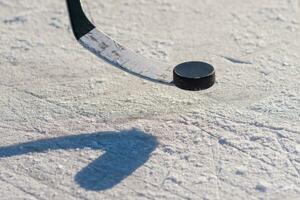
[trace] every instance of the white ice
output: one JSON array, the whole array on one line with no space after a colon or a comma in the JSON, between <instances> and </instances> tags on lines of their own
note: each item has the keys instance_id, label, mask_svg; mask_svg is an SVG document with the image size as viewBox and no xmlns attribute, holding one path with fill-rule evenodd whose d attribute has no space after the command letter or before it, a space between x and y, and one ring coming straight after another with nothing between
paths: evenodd
<instances>
[{"instance_id":1,"label":"white ice","mask_svg":"<svg viewBox=\"0 0 300 200\"><path fill-rule=\"evenodd\" d=\"M134 0L98 1L86 0L95 24L108 35L148 59L175 65L184 61L197 60L208 62L216 66L217 82L213 88L202 92L188 92L172 87L153 83L128 74L100 60L76 42L71 32L65 2L50 0L0 0L0 199L182 199L299 199L300 193L300 8L298 0L256 0L252 1L230 0L166 0L158 1Z\"/></svg>"}]
</instances>

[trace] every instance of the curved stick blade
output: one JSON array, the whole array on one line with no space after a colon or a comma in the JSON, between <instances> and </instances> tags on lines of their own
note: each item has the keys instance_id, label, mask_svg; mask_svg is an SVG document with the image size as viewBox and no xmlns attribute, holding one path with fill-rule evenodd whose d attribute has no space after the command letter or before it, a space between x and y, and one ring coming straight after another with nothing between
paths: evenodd
<instances>
[{"instance_id":1,"label":"curved stick blade","mask_svg":"<svg viewBox=\"0 0 300 200\"><path fill-rule=\"evenodd\" d=\"M82 45L100 58L121 69L132 74L144 79L150 80L151 81L169 85L173 85L173 78L172 67L165 64L148 59L132 51L127 49L112 39L102 32L96 29L94 25L90 22L84 13L81 5L80 0L67 0L67 4L71 23L73 32L76 38Z\"/></svg>"}]
</instances>

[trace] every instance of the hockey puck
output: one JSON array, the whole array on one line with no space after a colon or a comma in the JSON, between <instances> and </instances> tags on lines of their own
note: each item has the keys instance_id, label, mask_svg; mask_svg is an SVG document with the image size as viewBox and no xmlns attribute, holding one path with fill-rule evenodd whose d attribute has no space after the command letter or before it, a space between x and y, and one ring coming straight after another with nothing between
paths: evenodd
<instances>
[{"instance_id":1,"label":"hockey puck","mask_svg":"<svg viewBox=\"0 0 300 200\"><path fill-rule=\"evenodd\" d=\"M207 63L194 61L195 62L186 62L178 65L174 68L173 73L173 82L175 86L181 89L193 91L205 90L213 86L215 82L215 71L213 66Z\"/></svg>"}]
</instances>

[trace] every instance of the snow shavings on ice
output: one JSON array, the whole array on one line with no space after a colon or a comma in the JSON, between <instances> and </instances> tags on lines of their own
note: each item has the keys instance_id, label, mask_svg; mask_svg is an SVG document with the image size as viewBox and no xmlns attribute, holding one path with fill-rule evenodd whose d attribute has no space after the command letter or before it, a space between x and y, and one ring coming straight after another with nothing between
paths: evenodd
<instances>
[{"instance_id":1,"label":"snow shavings on ice","mask_svg":"<svg viewBox=\"0 0 300 200\"><path fill-rule=\"evenodd\" d=\"M0 199L197 199L299 199L300 193L300 42L300 3L296 0L259 0L251 1L229 0L215 0L113 1L96 1L86 0L93 20L100 29L124 45L148 58L175 65L187 60L199 60L212 63L217 69L217 83L213 88L202 92L187 92L172 87L158 85L127 74L103 62L80 46L72 35L64 1L10 0L0 0L0 193Z\"/></svg>"}]
</instances>

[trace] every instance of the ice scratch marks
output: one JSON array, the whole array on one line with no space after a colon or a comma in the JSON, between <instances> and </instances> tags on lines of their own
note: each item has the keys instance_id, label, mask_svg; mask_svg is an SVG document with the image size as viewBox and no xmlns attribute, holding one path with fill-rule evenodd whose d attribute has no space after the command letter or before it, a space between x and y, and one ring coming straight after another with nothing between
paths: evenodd
<instances>
[{"instance_id":1,"label":"ice scratch marks","mask_svg":"<svg viewBox=\"0 0 300 200\"><path fill-rule=\"evenodd\" d=\"M12 47L11 45L11 50L15 50L28 51L34 47L28 40L22 39L16 39L16 41L13 45Z\"/></svg>"},{"instance_id":2,"label":"ice scratch marks","mask_svg":"<svg viewBox=\"0 0 300 200\"><path fill-rule=\"evenodd\" d=\"M249 138L252 132L247 132L237 137L240 133L238 128L233 135L230 134L231 130L223 130L222 136L217 133L219 129L222 130L222 124L217 123L213 125L215 131L208 131L202 128L197 126L203 133L206 133L213 138L218 140L219 144L223 146L235 149L239 152L244 154L250 158L254 160L258 161L272 168L282 172L283 175L290 180L294 181L295 175L294 169L289 165L290 167L286 168L286 170L282 171L289 162L287 156L285 155L280 156L282 152L275 149L271 147L269 143L275 140L271 133L267 136L262 138L262 140L258 141L251 141ZM243 126L243 124L241 123L234 125L229 121L225 121L226 124L230 123L232 128L237 127ZM268 154L261 154L259 148L263 152L268 151ZM223 137L224 131L228 133L227 137ZM230 140L231 136L237 139ZM219 169L215 171L220 172Z\"/></svg>"},{"instance_id":3,"label":"ice scratch marks","mask_svg":"<svg viewBox=\"0 0 300 200\"><path fill-rule=\"evenodd\" d=\"M297 177L300 177L300 171L295 165L293 162L293 161L290 157L289 153L290 153L285 147L281 140L279 135L277 134L276 138L275 136L276 140L281 148L281 150L285 153L289 163L294 169L296 173Z\"/></svg>"},{"instance_id":4,"label":"ice scratch marks","mask_svg":"<svg viewBox=\"0 0 300 200\"><path fill-rule=\"evenodd\" d=\"M3 23L8 25L19 24L25 24L27 22L27 18L24 16L13 16L15 17L11 17L3 20Z\"/></svg>"},{"instance_id":5,"label":"ice scratch marks","mask_svg":"<svg viewBox=\"0 0 300 200\"><path fill-rule=\"evenodd\" d=\"M214 112L211 112L211 114L218 118L220 118L227 121L236 123L242 125L251 126L257 128L261 128L268 129L271 131L284 131L295 134L300 134L300 131L295 130L278 125L279 126L271 125L267 124L269 123L264 123L254 120L253 119L249 121L245 121L237 118L236 119L227 117L223 114Z\"/></svg>"},{"instance_id":6,"label":"ice scratch marks","mask_svg":"<svg viewBox=\"0 0 300 200\"><path fill-rule=\"evenodd\" d=\"M218 167L215 162L218 162L220 160L219 157L219 144L217 141L216 146L216 152L215 154L213 146L214 145L210 144L211 148L211 158L212 168L214 169L216 178L216 183L217 181L216 188L216 199L220 199L220 194L219 190L220 186L219 173L221 169L221 168ZM210 139L213 140L214 143L216 141L214 137Z\"/></svg>"},{"instance_id":7,"label":"ice scratch marks","mask_svg":"<svg viewBox=\"0 0 300 200\"><path fill-rule=\"evenodd\" d=\"M55 17L52 17L51 20L51 22L49 22L49 25L53 27L58 29L62 29L63 27L63 25L60 19Z\"/></svg>"},{"instance_id":8,"label":"ice scratch marks","mask_svg":"<svg viewBox=\"0 0 300 200\"><path fill-rule=\"evenodd\" d=\"M267 182L260 180L257 184L255 188L257 191L264 193L267 191L269 184Z\"/></svg>"},{"instance_id":9,"label":"ice scratch marks","mask_svg":"<svg viewBox=\"0 0 300 200\"><path fill-rule=\"evenodd\" d=\"M12 181L8 181L5 179L1 177L0 176L0 180L6 184L7 184L18 190L31 197L34 199L38 199L38 197L33 193L28 191L22 187L18 186L17 184Z\"/></svg>"},{"instance_id":10,"label":"ice scratch marks","mask_svg":"<svg viewBox=\"0 0 300 200\"><path fill-rule=\"evenodd\" d=\"M250 65L253 64L249 61L246 61L236 58L225 56L220 56L223 58L235 64L245 64Z\"/></svg>"},{"instance_id":11,"label":"ice scratch marks","mask_svg":"<svg viewBox=\"0 0 300 200\"><path fill-rule=\"evenodd\" d=\"M19 90L19 92L22 92L38 99L45 102L45 103L49 103L47 104L52 105L64 110L68 112L73 113L81 117L90 117L90 115L89 114L82 111L82 112L74 110L73 111L70 107L59 102L53 101L48 99L47 97L39 95L29 91L25 90Z\"/></svg>"},{"instance_id":12,"label":"ice scratch marks","mask_svg":"<svg viewBox=\"0 0 300 200\"><path fill-rule=\"evenodd\" d=\"M0 65L3 61L5 61L9 63L14 66L17 66L19 62L17 58L15 58L17 57L13 55L9 55L1 53L0 54L0 59L1 57L0 61Z\"/></svg>"},{"instance_id":13,"label":"ice scratch marks","mask_svg":"<svg viewBox=\"0 0 300 200\"><path fill-rule=\"evenodd\" d=\"M61 188L59 188L52 184L44 181L42 181L33 175L29 173L27 173L22 170L13 170L8 165L6 166L2 166L2 173L0 177L0 181L1 180L7 183L29 195L30 195L36 199L42 199L46 200L48 198L43 198L45 195L45 190L47 190L51 192L51 193L55 193L59 196L69 197L67 198L69 199L76 199L79 197L82 199L86 200L88 199L84 197L80 195L81 196L76 196L68 191ZM37 187L35 191L34 188L31 187L31 185L35 185ZM18 181L15 180L18 179Z\"/></svg>"}]
</instances>

